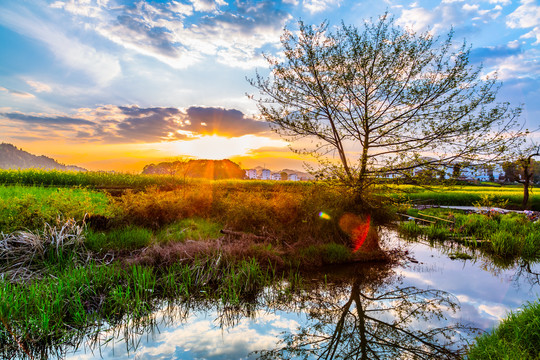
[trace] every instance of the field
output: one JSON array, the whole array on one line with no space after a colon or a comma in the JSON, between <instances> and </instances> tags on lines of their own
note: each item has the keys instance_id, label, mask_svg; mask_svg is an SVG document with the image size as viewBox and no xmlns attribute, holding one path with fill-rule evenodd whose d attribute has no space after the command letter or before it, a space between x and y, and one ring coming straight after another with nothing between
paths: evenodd
<instances>
[{"instance_id":1,"label":"field","mask_svg":"<svg viewBox=\"0 0 540 360\"><path fill-rule=\"evenodd\" d=\"M321 182L225 181L185 180L171 176L150 176L95 173L74 173L2 170L0 174L0 306L0 343L12 345L2 349L8 355L22 346L34 349L61 342L92 324L112 323L128 316L139 318L152 311L165 299L185 301L195 297L216 301L232 306L253 300L266 287L285 282L293 287L300 282L299 271L315 269L322 266L357 261L390 259L379 248L376 227L398 218L396 212L412 203L437 202L450 205L521 203L519 187L473 187L425 189L406 185L396 186L389 198L375 194L368 203L359 203L346 189ZM540 257L540 239L527 235L540 233L519 216L511 221L475 219L454 215L463 236L481 238L474 231L493 223L506 224L505 234L523 234L518 243L500 235L500 247L492 251L498 256ZM432 237L449 235L442 226L434 226L429 230ZM404 230L416 235L425 231L404 222ZM540 198L534 193L533 204L538 204ZM362 250L353 252L355 245Z\"/></svg>"},{"instance_id":2,"label":"field","mask_svg":"<svg viewBox=\"0 0 540 360\"><path fill-rule=\"evenodd\" d=\"M482 205L491 206L503 205L507 202L507 208L519 209L522 203L523 195L523 185L488 186L455 186L451 187L437 186L427 189L418 186L406 185L397 185L390 188L395 192L391 195L396 201L405 202L416 205L424 204L429 205L435 204L440 205L470 206L478 203ZM530 209L540 211L540 196L533 187L529 201Z\"/></svg>"}]
</instances>

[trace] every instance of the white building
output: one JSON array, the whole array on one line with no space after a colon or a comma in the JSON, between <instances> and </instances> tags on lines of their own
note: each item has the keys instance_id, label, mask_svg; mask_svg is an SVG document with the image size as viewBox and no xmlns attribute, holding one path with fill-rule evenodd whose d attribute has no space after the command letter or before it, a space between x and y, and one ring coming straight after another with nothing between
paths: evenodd
<instances>
[{"instance_id":1,"label":"white building","mask_svg":"<svg viewBox=\"0 0 540 360\"><path fill-rule=\"evenodd\" d=\"M293 181L299 181L297 174L291 173L293 174L289 174L288 176L288 180Z\"/></svg>"},{"instance_id":2,"label":"white building","mask_svg":"<svg viewBox=\"0 0 540 360\"><path fill-rule=\"evenodd\" d=\"M268 169L263 169L262 171L261 180L270 180L271 178L271 171Z\"/></svg>"},{"instance_id":3,"label":"white building","mask_svg":"<svg viewBox=\"0 0 540 360\"><path fill-rule=\"evenodd\" d=\"M280 173L272 173L271 176L271 180L281 180L281 176Z\"/></svg>"},{"instance_id":4,"label":"white building","mask_svg":"<svg viewBox=\"0 0 540 360\"><path fill-rule=\"evenodd\" d=\"M246 171L247 178L252 179L257 179L257 173L256 169L250 169Z\"/></svg>"}]
</instances>

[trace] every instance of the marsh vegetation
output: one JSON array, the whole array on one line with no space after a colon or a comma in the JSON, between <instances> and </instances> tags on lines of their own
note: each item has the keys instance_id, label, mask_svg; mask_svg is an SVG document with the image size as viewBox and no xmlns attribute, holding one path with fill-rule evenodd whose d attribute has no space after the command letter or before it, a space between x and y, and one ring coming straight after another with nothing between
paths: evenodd
<instances>
[{"instance_id":1,"label":"marsh vegetation","mask_svg":"<svg viewBox=\"0 0 540 360\"><path fill-rule=\"evenodd\" d=\"M381 249L380 228L404 209L396 199L375 196L372 203L359 203L345 188L322 183L235 181L194 181L162 183L158 181L139 188L117 186L111 191L78 185L74 187L28 186L18 180L0 187L0 269L2 276L0 283L0 342L4 357L61 357L69 346L89 341L88 336L127 326L137 328L168 306L184 308L208 303L213 312L218 308L241 318L258 304L282 309L298 306L305 309L325 308L332 313L311 313L312 329L283 339L282 347L257 352L260 357L287 356L313 357L316 351L305 346L315 338L320 338L320 350L333 354L354 354L360 344L362 353L379 354L383 345L376 343L382 335L371 332L384 330L377 317L368 318L362 327L355 323L358 311L372 307L365 315L385 310L378 305L405 296L403 306L415 304L415 310L402 308L405 326L410 316L439 317L432 307L421 310L424 302L457 309L459 304L447 290L435 291L396 286L392 276L395 267L410 261L403 247ZM485 255L497 267L507 269L522 261L533 263L539 254L538 227L522 215L470 215L454 213L452 231L444 221L425 227L403 221L399 229L420 241L424 239L455 241L458 233L466 240L459 247L440 250L448 260L476 262ZM406 350L395 348L380 353L391 358L403 350L424 358L432 356L455 357L464 353L463 345L471 339L445 344L443 337L471 327L453 328L456 324L441 324L439 333L427 334L422 328L415 329ZM342 264L355 264L351 269L363 269L361 277L346 275L347 280L333 278ZM368 341L361 344L352 342L356 335L344 332L344 324L349 322ZM388 327L386 331L404 344L410 329L396 329ZM331 330L340 335L339 341L319 337ZM449 218L443 210L426 210L430 216ZM481 245L479 241L488 237L496 239L491 248ZM310 289L309 280L315 276L321 278L320 284ZM11 179L26 178L24 172L14 171ZM363 239L359 251L354 251L360 234ZM329 293L335 302L319 305L313 301L330 301ZM422 217L416 210L408 210L411 216ZM335 311L349 305L341 315ZM320 269L325 269L322 275L313 275ZM496 232L515 235L503 237Z\"/></svg>"}]
</instances>

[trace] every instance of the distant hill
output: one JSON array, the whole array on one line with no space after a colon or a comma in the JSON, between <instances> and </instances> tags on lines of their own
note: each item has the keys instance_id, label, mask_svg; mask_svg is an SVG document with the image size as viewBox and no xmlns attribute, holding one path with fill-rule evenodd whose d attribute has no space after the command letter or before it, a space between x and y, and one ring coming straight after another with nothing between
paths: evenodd
<instances>
[{"instance_id":1,"label":"distant hill","mask_svg":"<svg viewBox=\"0 0 540 360\"><path fill-rule=\"evenodd\" d=\"M75 166L69 166L62 164L51 158L44 156L38 156L31 154L8 143L0 143L0 169L22 169L35 168L47 170L76 171L87 171L86 169Z\"/></svg>"},{"instance_id":2,"label":"distant hill","mask_svg":"<svg viewBox=\"0 0 540 360\"><path fill-rule=\"evenodd\" d=\"M184 161L164 162L157 164L150 164L144 167L142 174L165 174L183 176L193 178L201 178L217 180L222 179L242 179L245 175L245 171L241 169L239 165L227 159L221 160L195 160Z\"/></svg>"}]
</instances>

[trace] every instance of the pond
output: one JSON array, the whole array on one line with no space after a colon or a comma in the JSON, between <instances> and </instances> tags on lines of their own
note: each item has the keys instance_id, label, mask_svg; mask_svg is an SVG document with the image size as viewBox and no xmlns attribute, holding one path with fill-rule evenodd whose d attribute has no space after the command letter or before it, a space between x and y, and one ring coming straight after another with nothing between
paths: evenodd
<instances>
[{"instance_id":1,"label":"pond","mask_svg":"<svg viewBox=\"0 0 540 360\"><path fill-rule=\"evenodd\" d=\"M62 350L61 358L74 359L245 359L307 358L340 358L391 359L416 357L421 358L458 358L465 347L478 333L492 328L510 311L518 309L527 302L537 300L540 294L540 266L536 264L494 262L487 258L451 243L431 245L427 242L410 242L401 238L392 230L383 230L381 240L384 247L405 249L408 253L407 258L397 265L354 265L327 269L316 274L309 274L301 290L291 290L285 281L275 288L268 289L250 304L227 306L208 302L176 303L164 303L161 309L145 320L87 335L85 339L75 347ZM467 252L476 258L468 260L450 259L457 252Z\"/></svg>"}]
</instances>

